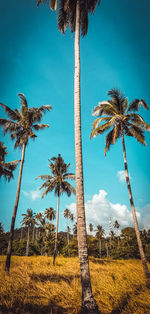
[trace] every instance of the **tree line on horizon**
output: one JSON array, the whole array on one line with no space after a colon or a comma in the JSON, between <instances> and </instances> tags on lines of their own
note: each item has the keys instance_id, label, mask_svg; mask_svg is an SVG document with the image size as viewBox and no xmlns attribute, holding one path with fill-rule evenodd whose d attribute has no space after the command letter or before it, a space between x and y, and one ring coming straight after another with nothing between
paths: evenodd
<instances>
[{"instance_id":1,"label":"tree line on horizon","mask_svg":"<svg viewBox=\"0 0 150 314\"><path fill-rule=\"evenodd\" d=\"M75 195L75 190L72 185L68 184L68 179L75 179L76 183L76 194L77 226L78 252L80 265L82 292L82 302L81 313L100 313L92 293L89 267L88 250L85 215L83 180L82 151L81 118L80 81L80 30L83 37L88 33L88 14L95 12L96 7L100 4L100 0L64 0L60 0L58 11L58 28L64 34L68 26L75 35L75 65L74 88L75 143L75 163L76 167L75 174L66 173L69 165L60 162L61 156L51 158L49 166L53 175L43 175L39 176L44 182L40 189L45 188L42 198L49 192L53 191L57 197L57 218L59 222L59 202L61 193L66 193L69 197L73 192ZM128 136L133 137L142 144L145 145L144 131L150 131L150 127L137 112L138 112L141 104L145 109L149 108L144 99L136 99L129 104L127 99L119 90L111 89L108 93L111 99L107 101L101 102L93 109L93 115L99 117L93 122L92 129L91 138L103 133L108 130L111 129L106 138L105 154L109 150L111 145L115 143L118 138L122 139L123 154L127 186L133 217L135 231L139 250L144 272L148 285L150 285L150 276L144 251L135 210L128 171L125 143L124 136ZM47 124L40 124L43 114L51 110L51 106L42 106L39 108L29 108L24 94L19 94L21 101L21 111L17 109L13 110L4 104L0 104L10 119L0 119L0 124L4 130L4 134L10 133L12 140L15 140L15 148L22 147L22 155L20 163L20 167L16 197L12 218L7 251L5 270L9 273L12 252L15 224L20 192L22 176L26 147L30 138L34 140L36 136L35 132L50 126ZM57 252L57 245L58 223L56 224L55 241L53 262L54 264ZM56 162L60 163L60 167L62 171L62 175L60 180L56 180L57 174L55 167ZM57 0L49 0L50 9L57 10ZM2 172L5 166L5 155L2 161ZM37 6L43 1L45 0L37 0ZM6 171L4 176L7 177Z\"/></svg>"},{"instance_id":2,"label":"tree line on horizon","mask_svg":"<svg viewBox=\"0 0 150 314\"><path fill-rule=\"evenodd\" d=\"M12 255L21 256L53 256L55 244L55 226L53 222L56 217L54 219L55 212L52 207L45 210L45 214L40 212L34 215L33 211L28 209L26 214L23 214L25 220L21 222L21 227L14 230L14 237ZM97 258L104 259L102 258L121 259L139 259L140 256L134 227L126 227L119 230L119 225L117 219L112 228L109 229L108 235L100 224L95 227L95 229L92 223L89 224L87 232L88 251L88 255ZM57 244L58 249L57 254L66 257L74 257L78 255L77 234L77 223L70 227L67 221L66 231L58 231ZM150 229L146 230L140 230L140 234L147 260L150 261ZM7 244L9 233L4 231L2 224L0 222L0 255L6 255ZM48 213L51 211L51 220ZM47 220L47 213L49 218ZM64 216L66 211L64 210Z\"/></svg>"}]
</instances>

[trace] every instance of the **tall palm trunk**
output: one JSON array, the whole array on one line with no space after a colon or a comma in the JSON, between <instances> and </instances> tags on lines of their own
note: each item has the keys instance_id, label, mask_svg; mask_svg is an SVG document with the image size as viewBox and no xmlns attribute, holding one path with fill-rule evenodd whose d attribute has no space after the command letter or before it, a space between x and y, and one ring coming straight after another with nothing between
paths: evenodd
<instances>
[{"instance_id":1,"label":"tall palm trunk","mask_svg":"<svg viewBox=\"0 0 150 314\"><path fill-rule=\"evenodd\" d=\"M30 233L30 227L28 226L27 238L26 251L26 256L30 255L29 254L29 247Z\"/></svg>"},{"instance_id":2,"label":"tall palm trunk","mask_svg":"<svg viewBox=\"0 0 150 314\"><path fill-rule=\"evenodd\" d=\"M124 164L126 177L126 181L128 190L129 198L131 206L133 218L135 231L137 239L137 241L141 258L143 266L145 276L147 280L147 284L150 285L150 274L148 269L147 262L145 256L141 239L140 234L137 218L135 209L133 199L130 182L128 170L126 154L125 144L123 131L123 129L121 133L122 137L123 154L124 160Z\"/></svg>"},{"instance_id":3,"label":"tall palm trunk","mask_svg":"<svg viewBox=\"0 0 150 314\"><path fill-rule=\"evenodd\" d=\"M58 197L57 210L57 214L56 227L55 240L55 244L53 258L53 265L55 265L55 261L57 254L57 248L58 234L58 230L59 216L59 195L58 193Z\"/></svg>"},{"instance_id":4,"label":"tall palm trunk","mask_svg":"<svg viewBox=\"0 0 150 314\"><path fill-rule=\"evenodd\" d=\"M81 119L80 96L80 25L79 0L77 0L76 9L76 14L75 37L75 65L74 88L74 108L75 130L75 149L76 171L76 197L77 219L77 229L78 247L78 251L80 266L81 275L82 295L82 307L81 312L85 314L86 313L99 313L98 308L92 294L91 282L90 277L87 244L86 226L85 217L84 201L83 180L83 175L82 152L81 129Z\"/></svg>"},{"instance_id":5,"label":"tall palm trunk","mask_svg":"<svg viewBox=\"0 0 150 314\"><path fill-rule=\"evenodd\" d=\"M23 144L22 152L22 156L20 166L18 181L16 197L13 213L12 218L10 232L7 251L7 256L5 266L5 271L9 272L11 259L12 251L12 247L14 235L14 230L16 217L18 205L20 193L21 183L23 167L25 155L26 144Z\"/></svg>"}]
</instances>

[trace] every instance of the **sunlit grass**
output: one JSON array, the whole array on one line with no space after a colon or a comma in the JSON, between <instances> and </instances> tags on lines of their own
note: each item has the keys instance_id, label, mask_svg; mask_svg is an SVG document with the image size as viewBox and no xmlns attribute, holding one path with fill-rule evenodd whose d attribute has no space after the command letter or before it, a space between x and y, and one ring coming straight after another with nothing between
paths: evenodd
<instances>
[{"instance_id":1,"label":"sunlit grass","mask_svg":"<svg viewBox=\"0 0 150 314\"><path fill-rule=\"evenodd\" d=\"M12 262L10 275L4 274L4 269L5 257L0 257L0 269L1 273L0 284L0 313L79 313L81 302L81 290L79 264L77 258L70 258L58 257L56 260L56 266L52 266L52 258L46 257L12 257ZM146 287L141 262L136 260L127 260L129 261L120 260L116 261L112 260L102 260L91 258L90 262L91 278L94 296L102 313L150 313L150 292Z\"/></svg>"}]
</instances>

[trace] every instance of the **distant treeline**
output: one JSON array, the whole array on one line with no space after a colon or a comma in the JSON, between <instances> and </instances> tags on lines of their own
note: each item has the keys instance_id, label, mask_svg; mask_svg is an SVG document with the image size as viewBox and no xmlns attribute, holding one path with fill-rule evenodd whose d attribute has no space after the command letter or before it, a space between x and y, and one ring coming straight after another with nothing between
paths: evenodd
<instances>
[{"instance_id":1,"label":"distant treeline","mask_svg":"<svg viewBox=\"0 0 150 314\"><path fill-rule=\"evenodd\" d=\"M115 232L111 231L109 236L100 235L97 230L95 237L92 233L87 235L88 243L88 252L90 256L102 258L109 257L116 259L140 258L136 237L134 228L130 227L127 227L122 229L119 235L116 235ZM17 229L15 229L13 247L13 255L24 256L27 252L27 243L28 245L28 256L37 255L46 255L50 256L53 255L55 240L55 231L52 229L39 228L35 227L30 229L30 234L28 234L28 227L24 227ZM74 226L72 234L68 232L58 232L58 255L68 256L72 257L78 255L77 236L76 228ZM140 231L143 245L147 260L150 260L150 229ZM6 255L9 233L1 229L0 236L0 255Z\"/></svg>"}]
</instances>

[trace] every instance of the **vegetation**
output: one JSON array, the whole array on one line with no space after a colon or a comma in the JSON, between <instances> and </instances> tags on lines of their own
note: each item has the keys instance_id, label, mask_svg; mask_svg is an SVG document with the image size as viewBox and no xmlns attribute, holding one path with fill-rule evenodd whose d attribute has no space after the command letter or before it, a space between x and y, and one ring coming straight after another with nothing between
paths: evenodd
<instances>
[{"instance_id":1,"label":"vegetation","mask_svg":"<svg viewBox=\"0 0 150 314\"><path fill-rule=\"evenodd\" d=\"M21 184L23 167L26 147L30 138L35 139L36 135L35 136L34 130L38 131L50 126L47 124L42 124L36 123L41 121L43 114L51 109L51 105L43 106L39 108L29 108L26 99L24 95L20 93L19 96L21 100L21 108L20 112L18 109L13 110L4 104L0 103L0 105L8 115L9 119L0 118L0 125L3 127L5 136L9 132L12 140L15 140L15 148L22 147L22 154L17 188L16 197L12 218L8 245L6 262L5 269L9 273L11 259L14 230L16 217L19 200Z\"/></svg>"},{"instance_id":2,"label":"vegetation","mask_svg":"<svg viewBox=\"0 0 150 314\"><path fill-rule=\"evenodd\" d=\"M4 260L3 255L0 259L0 270L1 274L0 283L1 290L0 297L0 312L5 313L55 313L59 314L64 313L79 313L81 306L81 296L80 273L77 257L71 258L58 257L54 268L52 258L46 257L12 257L11 276L5 275L3 270ZM90 270L93 293L101 313L133 313L142 314L150 312L150 298L149 291L146 287L144 277L142 274L141 263L137 260L125 260L114 261L110 259L106 259L100 260L96 258L90 258Z\"/></svg>"},{"instance_id":3,"label":"vegetation","mask_svg":"<svg viewBox=\"0 0 150 314\"><path fill-rule=\"evenodd\" d=\"M133 100L129 105L128 100L118 89L113 89L108 92L108 94L111 98L110 100L101 102L94 108L93 113L94 116L100 116L93 122L92 129L91 138L99 134L103 134L107 130L111 129L106 137L106 142L104 154L109 150L111 145L115 143L120 136L122 140L123 154L126 180L133 218L136 235L141 258L146 279L147 279L147 284L150 285L150 273L147 266L147 262L145 256L142 244L135 208L132 194L128 169L126 154L125 141L124 136L126 135L135 138L139 142L144 145L146 145L145 140L144 131L150 131L150 125L145 122L141 116L134 111L138 111L141 104L145 109L148 109L148 106L143 99L141 100L137 99Z\"/></svg>"}]
</instances>

